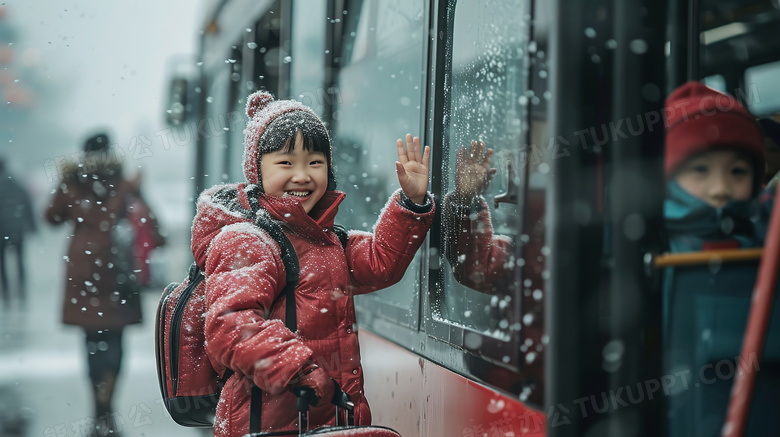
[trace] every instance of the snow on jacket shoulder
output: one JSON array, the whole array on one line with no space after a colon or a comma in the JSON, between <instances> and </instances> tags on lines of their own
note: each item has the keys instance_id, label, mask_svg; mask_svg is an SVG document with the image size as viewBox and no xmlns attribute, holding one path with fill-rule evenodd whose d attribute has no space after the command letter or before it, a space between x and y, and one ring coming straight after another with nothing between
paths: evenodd
<instances>
[{"instance_id":1,"label":"snow on jacket shoulder","mask_svg":"<svg viewBox=\"0 0 780 437\"><path fill-rule=\"evenodd\" d=\"M403 206L399 194L393 196L382 213L373 233L351 232L345 250L332 230L334 219L344 193L328 192L309 215L296 200L256 194L261 210L280 222L299 259L299 283L295 291L298 330L294 333L284 326L285 298L280 293L285 284L285 270L277 244L254 224L249 208L252 190L240 185L214 187L200 196L193 231L192 247L196 260L206 273L207 312L205 321L206 347L212 363L232 369L235 373L225 384L217 410L216 436L242 435L248 431L251 381L263 390L261 426L263 430L297 429L295 398L287 388L305 365L316 364L336 380L355 402L357 424L370 424L370 412L363 393L363 380L352 295L385 287L401 279L433 220L432 202L425 213L415 212ZM334 409L324 405L310 412L310 425L317 426L335 423Z\"/></svg>"}]
</instances>

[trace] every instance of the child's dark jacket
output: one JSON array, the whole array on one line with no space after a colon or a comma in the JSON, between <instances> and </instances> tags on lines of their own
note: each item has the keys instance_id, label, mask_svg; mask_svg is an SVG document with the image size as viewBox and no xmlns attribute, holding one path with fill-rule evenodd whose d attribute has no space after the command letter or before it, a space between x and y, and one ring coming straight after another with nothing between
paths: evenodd
<instances>
[{"instance_id":1,"label":"child's dark jacket","mask_svg":"<svg viewBox=\"0 0 780 437\"><path fill-rule=\"evenodd\" d=\"M249 209L249 190L243 184L218 186L201 193L192 231L192 249L197 264L206 274L207 312L205 318L206 349L215 367L230 368L235 372L224 387L217 410L215 436L243 435L249 430L250 380L263 390L262 430L292 429L298 425L295 398L288 389L298 371L310 363L318 364L354 399L356 424L371 423L370 411L363 392L363 378L352 296L386 287L399 281L424 239L434 216L432 200L425 213L417 213L403 206L398 192L393 195L382 212L373 233L351 231L345 250L332 230L335 216L344 193L328 191L309 216L297 201L259 194L260 211L279 221L296 251L300 265L299 286L295 289L298 331L294 334L284 326L285 298L279 295L285 283L285 270L277 244L240 211ZM310 423L312 427L333 423L335 407L326 405L311 410Z\"/></svg>"},{"instance_id":2,"label":"child's dark jacket","mask_svg":"<svg viewBox=\"0 0 780 437\"><path fill-rule=\"evenodd\" d=\"M752 408L749 430L768 426L767 419L776 418L776 414L765 411L778 388L766 381L778 380L769 363L780 361L780 307L775 299L762 364L749 357L742 363L736 362L740 354L758 269L757 261L726 263L715 260L704 265L667 268L664 274L663 305L664 347L664 374L676 375L669 399L669 436L706 435L719 435L725 419L733 375L726 375L722 370L725 365L760 367ZM768 220L772 205L772 193L764 193L746 201L732 201L723 208L716 209L686 192L676 182L669 182L664 212L670 251L674 253L734 248L751 248L763 246Z\"/></svg>"}]
</instances>

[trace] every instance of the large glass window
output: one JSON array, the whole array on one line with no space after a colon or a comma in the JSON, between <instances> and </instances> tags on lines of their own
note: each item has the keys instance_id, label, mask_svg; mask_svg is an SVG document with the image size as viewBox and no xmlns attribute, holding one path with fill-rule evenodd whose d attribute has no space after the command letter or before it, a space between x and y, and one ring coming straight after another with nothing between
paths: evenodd
<instances>
[{"instance_id":1,"label":"large glass window","mask_svg":"<svg viewBox=\"0 0 780 437\"><path fill-rule=\"evenodd\" d=\"M232 182L241 181L245 179L242 165L244 145L244 137L243 132L247 118L245 110L246 104L246 98L249 93L245 91L245 86L242 86L243 79L242 75L243 65L243 47L246 43L242 40L232 47L232 55L227 61L229 68L229 99L227 103L227 111L226 119L227 135L226 172L228 180Z\"/></svg>"},{"instance_id":2,"label":"large glass window","mask_svg":"<svg viewBox=\"0 0 780 437\"><path fill-rule=\"evenodd\" d=\"M290 98L297 100L313 109L318 115L323 116L327 94L324 88L326 51L325 44L327 2L295 1L292 4L292 32L295 36L291 42L290 88L289 92Z\"/></svg>"},{"instance_id":3,"label":"large glass window","mask_svg":"<svg viewBox=\"0 0 780 437\"><path fill-rule=\"evenodd\" d=\"M525 155L521 151L527 142L529 107L540 99L529 87L529 56L535 55L530 39L529 1L520 0L489 4L475 0L465 0L457 2L453 30L451 88L449 115L449 128L445 135L449 151L443 175L443 190L457 207L445 210L442 233L449 243L443 245L445 252L443 304L438 314L445 322L465 327L464 346L471 349L480 349L482 335L509 341L513 332L521 329L523 320L519 313L522 289L540 293L541 284L530 284L521 274L525 262L519 249L529 238L519 232L523 227L523 193L525 189ZM460 184L475 184L463 175L475 170L468 167L480 164L479 152L472 158L471 141L481 141L493 151L491 166L497 170L489 184L482 184L478 190L463 190ZM457 157L460 148L465 148L465 159L459 163ZM458 196L456 192L468 192L466 197ZM505 356L504 361L508 362L514 358Z\"/></svg>"},{"instance_id":4,"label":"large glass window","mask_svg":"<svg viewBox=\"0 0 780 437\"><path fill-rule=\"evenodd\" d=\"M395 140L409 133L422 137L421 106L425 81L425 30L427 26L423 2L412 0L381 0L368 2L353 1L348 3L342 56L335 101L332 126L335 170L339 189L347 192L347 198L340 208L339 223L351 229L370 230L391 193L399 188L394 163L397 159ZM402 281L395 286L374 295L405 311L410 310L418 300L419 262L413 262Z\"/></svg>"},{"instance_id":5,"label":"large glass window","mask_svg":"<svg viewBox=\"0 0 780 437\"><path fill-rule=\"evenodd\" d=\"M224 183L229 180L229 176L226 172L226 155L229 137L224 129L226 125L226 110L229 106L228 100L229 78L232 69L226 67L222 67L215 71L210 84L205 102L206 108L206 119L203 123L202 131L208 134L204 136L206 158L205 163L204 187L207 188L217 184Z\"/></svg>"},{"instance_id":6,"label":"large glass window","mask_svg":"<svg viewBox=\"0 0 780 437\"><path fill-rule=\"evenodd\" d=\"M753 114L760 115L774 114L780 112L780 81L777 80L780 75L780 61L760 65L746 69L745 74L745 87L744 94L745 102Z\"/></svg>"}]
</instances>

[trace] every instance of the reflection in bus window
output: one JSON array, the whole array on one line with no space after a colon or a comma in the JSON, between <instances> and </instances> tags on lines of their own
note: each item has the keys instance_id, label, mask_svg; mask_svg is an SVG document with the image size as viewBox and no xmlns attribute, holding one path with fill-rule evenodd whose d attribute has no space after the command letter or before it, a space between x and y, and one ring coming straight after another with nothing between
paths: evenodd
<instances>
[{"instance_id":1,"label":"reflection in bus window","mask_svg":"<svg viewBox=\"0 0 780 437\"><path fill-rule=\"evenodd\" d=\"M529 15L529 2L522 0L489 5L474 0L458 2L455 17L452 53L452 85L449 130L446 134L449 147L448 169L443 191L455 192L458 168L456 162L457 151L465 146L471 155L470 142L480 140L493 150L492 165L497 171L490 184L485 184L483 198L459 199L454 208L460 218L448 216L443 222L445 238L460 240L487 238L488 247L471 244L450 244L444 251L458 250L458 253L446 253L450 263L445 263L444 289L445 293L441 316L447 321L504 339L510 339L512 330L520 330L521 320L514 310L523 288L541 287L541 284L524 284L520 274L524 261L515 255L515 246L525 237L517 233L522 228L523 208L519 193L524 190L524 167L519 152L526 136L529 104L536 98L529 89L529 21L517 19ZM493 203L503 198L507 203ZM460 171L465 170L461 161Z\"/></svg>"},{"instance_id":2,"label":"reflection in bus window","mask_svg":"<svg viewBox=\"0 0 780 437\"><path fill-rule=\"evenodd\" d=\"M337 88L332 122L333 156L338 188L346 193L347 197L340 207L339 223L348 229L371 230L385 202L392 192L399 188L393 163L397 158L395 141L406 134L421 135L423 91L420 86L425 83L425 31L427 24L424 18L423 2L383 0L368 2L350 2L345 24L343 48L345 53L338 73ZM413 262L402 281L398 285L379 292L378 297L403 308L408 308L415 300L418 287L419 263Z\"/></svg>"}]
</instances>

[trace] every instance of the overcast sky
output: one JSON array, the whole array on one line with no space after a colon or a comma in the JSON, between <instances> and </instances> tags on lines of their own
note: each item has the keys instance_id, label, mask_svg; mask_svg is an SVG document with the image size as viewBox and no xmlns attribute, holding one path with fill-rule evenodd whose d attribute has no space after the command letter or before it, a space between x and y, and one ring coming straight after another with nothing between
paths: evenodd
<instances>
[{"instance_id":1,"label":"overcast sky","mask_svg":"<svg viewBox=\"0 0 780 437\"><path fill-rule=\"evenodd\" d=\"M134 134L132 124L155 123L160 118L159 109L164 90L164 81L171 57L177 54L191 54L195 52L198 1L176 0L135 0L131 2L120 2L100 0L11 0L5 2L8 19L20 32L17 53L37 58L40 70L52 84L67 87L68 108L62 108L62 121L76 132L81 128L99 124L116 125L118 137Z\"/></svg>"}]
</instances>

